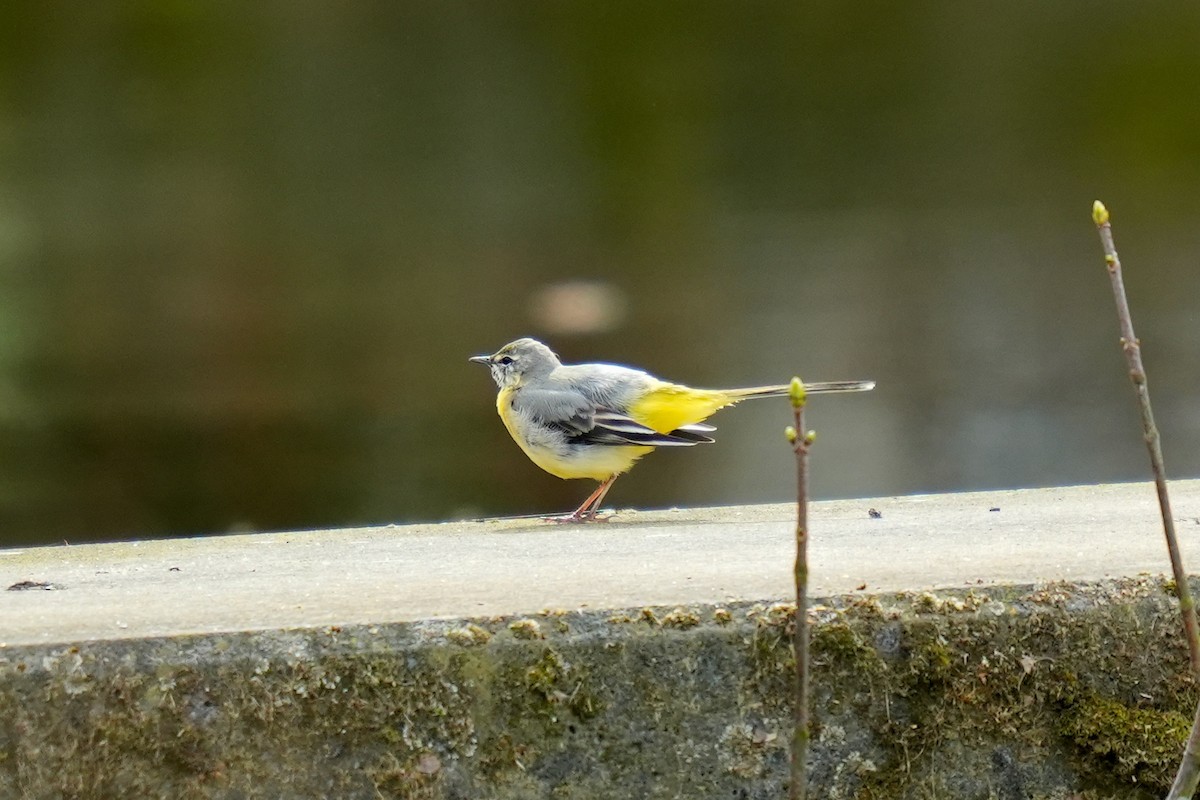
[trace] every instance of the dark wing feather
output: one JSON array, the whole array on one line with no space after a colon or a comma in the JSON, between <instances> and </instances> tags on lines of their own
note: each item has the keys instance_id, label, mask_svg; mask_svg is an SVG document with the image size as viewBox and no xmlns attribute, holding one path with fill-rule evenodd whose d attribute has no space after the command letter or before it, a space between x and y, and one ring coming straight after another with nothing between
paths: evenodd
<instances>
[{"instance_id":1,"label":"dark wing feather","mask_svg":"<svg viewBox=\"0 0 1200 800\"><path fill-rule=\"evenodd\" d=\"M630 418L610 409L598 408L593 416L594 426L591 430L574 437L573 441L584 443L622 445L631 444L653 446L689 446L702 443L712 443L713 439L697 431L683 428L664 434L642 425Z\"/></svg>"}]
</instances>

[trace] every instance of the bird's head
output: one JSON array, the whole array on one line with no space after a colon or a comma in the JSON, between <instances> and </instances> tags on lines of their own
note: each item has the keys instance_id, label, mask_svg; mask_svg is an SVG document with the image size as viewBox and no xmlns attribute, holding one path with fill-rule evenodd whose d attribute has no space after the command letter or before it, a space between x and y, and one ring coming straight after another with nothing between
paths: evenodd
<instances>
[{"instance_id":1,"label":"bird's head","mask_svg":"<svg viewBox=\"0 0 1200 800\"><path fill-rule=\"evenodd\" d=\"M522 338L507 344L491 355L472 356L469 361L489 366L493 378L499 388L518 387L530 378L544 377L562 364L555 353L544 344L531 338Z\"/></svg>"}]
</instances>

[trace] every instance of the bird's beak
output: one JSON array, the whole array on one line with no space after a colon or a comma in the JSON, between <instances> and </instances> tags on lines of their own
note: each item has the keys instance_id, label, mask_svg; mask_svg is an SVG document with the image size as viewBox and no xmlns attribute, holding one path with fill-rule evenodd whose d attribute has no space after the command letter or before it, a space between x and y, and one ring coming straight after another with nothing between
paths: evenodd
<instances>
[{"instance_id":1,"label":"bird's beak","mask_svg":"<svg viewBox=\"0 0 1200 800\"><path fill-rule=\"evenodd\" d=\"M468 359L469 362L490 365L491 361L491 356L487 355L481 355L477 356L473 356Z\"/></svg>"}]
</instances>

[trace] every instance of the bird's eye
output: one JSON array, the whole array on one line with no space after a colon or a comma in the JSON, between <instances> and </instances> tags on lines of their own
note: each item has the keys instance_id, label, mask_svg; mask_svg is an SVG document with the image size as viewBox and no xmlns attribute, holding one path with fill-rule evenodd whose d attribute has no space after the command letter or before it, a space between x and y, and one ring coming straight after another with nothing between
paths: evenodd
<instances>
[{"instance_id":1,"label":"bird's eye","mask_svg":"<svg viewBox=\"0 0 1200 800\"><path fill-rule=\"evenodd\" d=\"M513 358L509 356L504 356L499 359L499 363L503 365L508 365L513 363Z\"/></svg>"}]
</instances>

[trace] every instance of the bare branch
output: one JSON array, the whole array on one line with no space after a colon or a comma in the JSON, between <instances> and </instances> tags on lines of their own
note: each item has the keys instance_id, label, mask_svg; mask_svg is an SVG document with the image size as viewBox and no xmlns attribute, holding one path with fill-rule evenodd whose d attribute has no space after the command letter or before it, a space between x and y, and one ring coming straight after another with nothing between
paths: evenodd
<instances>
[{"instance_id":1,"label":"bare branch","mask_svg":"<svg viewBox=\"0 0 1200 800\"><path fill-rule=\"evenodd\" d=\"M797 499L796 552L794 571L796 602L793 642L795 658L795 684L789 796L790 800L804 800L807 795L807 764L810 735L809 708L809 635L807 613L808 562L807 557L808 529L808 451L816 436L812 431L804 431L804 410L806 394L803 384L798 377L792 380L789 393L793 408L794 426L787 427L786 436L794 451L797 463Z\"/></svg>"},{"instance_id":2,"label":"bare branch","mask_svg":"<svg viewBox=\"0 0 1200 800\"><path fill-rule=\"evenodd\" d=\"M1121 333L1120 343L1128 365L1130 378L1134 387L1141 416L1144 439L1148 449L1158 497L1164 532L1189 650L1192 675L1200 679L1200 644L1195 607L1178 543L1169 500L1165 468L1159 433L1153 417L1145 369L1142 362L1140 343L1135 334L1123 282L1120 260L1113 241L1109 212L1102 202L1096 201L1093 206L1093 220L1097 226L1116 303ZM1181 800L1191 797L1200 782L1200 705L1198 705L1192 728L1175 781L1167 800Z\"/></svg>"}]
</instances>

